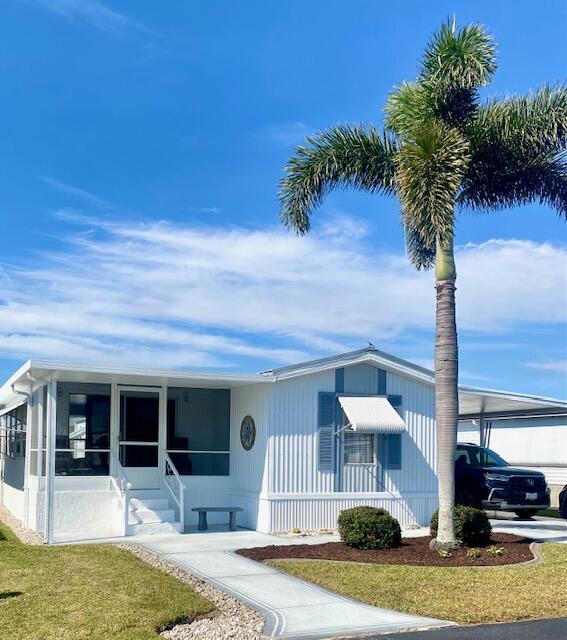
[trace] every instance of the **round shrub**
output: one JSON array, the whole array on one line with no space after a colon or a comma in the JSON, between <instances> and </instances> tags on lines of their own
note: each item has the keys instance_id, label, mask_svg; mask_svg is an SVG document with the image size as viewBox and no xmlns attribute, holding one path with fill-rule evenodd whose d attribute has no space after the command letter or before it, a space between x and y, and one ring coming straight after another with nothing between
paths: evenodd
<instances>
[{"instance_id":1,"label":"round shrub","mask_svg":"<svg viewBox=\"0 0 567 640\"><path fill-rule=\"evenodd\" d=\"M484 511L470 506L456 505L454 511L455 533L457 540L465 546L470 547L483 546L489 544L492 529L488 517ZM431 519L430 530L430 534L432 538L436 538L438 526L438 511L435 511Z\"/></svg>"},{"instance_id":2,"label":"round shrub","mask_svg":"<svg viewBox=\"0 0 567 640\"><path fill-rule=\"evenodd\" d=\"M341 512L338 519L338 527L341 539L346 545L361 549L386 549L400 545L401 540L401 530L398 521L385 510L369 506L361 506L348 509Z\"/></svg>"}]
</instances>

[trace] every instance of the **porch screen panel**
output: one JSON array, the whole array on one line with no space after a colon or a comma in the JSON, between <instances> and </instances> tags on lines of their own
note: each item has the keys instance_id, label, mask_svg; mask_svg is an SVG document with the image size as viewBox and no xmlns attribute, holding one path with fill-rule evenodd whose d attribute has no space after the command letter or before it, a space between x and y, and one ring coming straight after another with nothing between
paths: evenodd
<instances>
[{"instance_id":1,"label":"porch screen panel","mask_svg":"<svg viewBox=\"0 0 567 640\"><path fill-rule=\"evenodd\" d=\"M205 475L216 476L229 474L230 424L230 389L205 389L170 387L167 394L167 450L179 473L183 475Z\"/></svg>"},{"instance_id":2,"label":"porch screen panel","mask_svg":"<svg viewBox=\"0 0 567 640\"><path fill-rule=\"evenodd\" d=\"M6 457L15 458L23 458L25 454L27 411L27 402L1 415L0 418L0 453Z\"/></svg>"},{"instance_id":3,"label":"porch screen panel","mask_svg":"<svg viewBox=\"0 0 567 640\"><path fill-rule=\"evenodd\" d=\"M109 475L110 442L110 385L79 383L58 383L57 388L55 470L55 475L80 476Z\"/></svg>"},{"instance_id":4,"label":"porch screen panel","mask_svg":"<svg viewBox=\"0 0 567 640\"><path fill-rule=\"evenodd\" d=\"M33 392L32 412L30 430L30 475L41 477L45 476L47 439L46 435L47 415L47 386L43 385Z\"/></svg>"}]
</instances>

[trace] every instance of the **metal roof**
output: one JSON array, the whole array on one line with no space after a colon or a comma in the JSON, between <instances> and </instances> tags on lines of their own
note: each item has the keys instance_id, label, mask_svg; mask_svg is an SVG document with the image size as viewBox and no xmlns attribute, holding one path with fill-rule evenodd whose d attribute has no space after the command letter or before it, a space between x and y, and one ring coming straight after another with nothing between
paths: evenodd
<instances>
[{"instance_id":1,"label":"metal roof","mask_svg":"<svg viewBox=\"0 0 567 640\"><path fill-rule=\"evenodd\" d=\"M526 416L563 414L567 412L567 402L559 399L511 392L471 387L462 385L459 389L459 416L461 420L474 419L482 415L487 418L507 417L521 414Z\"/></svg>"},{"instance_id":2,"label":"metal roof","mask_svg":"<svg viewBox=\"0 0 567 640\"><path fill-rule=\"evenodd\" d=\"M434 385L434 372L430 370L379 350L374 347L367 347L362 349L293 365L264 371L261 375L273 376L278 380L295 377L346 366L363 363L368 363L381 366L387 369L394 370Z\"/></svg>"},{"instance_id":3,"label":"metal roof","mask_svg":"<svg viewBox=\"0 0 567 640\"><path fill-rule=\"evenodd\" d=\"M14 392L12 385L24 385L29 388L30 383L29 376L38 379L49 377L56 372L58 380L77 380L88 382L114 381L135 384L166 384L172 386L195 386L217 388L231 388L251 384L266 384L332 369L366 363L417 379L433 387L435 379L433 371L371 347L253 374L198 371L179 371L159 369L146 369L99 365L87 365L41 360L29 360L12 375L0 388L0 408L22 403L22 396ZM567 401L511 392L470 387L461 385L459 389L459 407L460 419L474 419L482 413L487 417L518 414L557 414L567 412Z\"/></svg>"},{"instance_id":4,"label":"metal roof","mask_svg":"<svg viewBox=\"0 0 567 640\"><path fill-rule=\"evenodd\" d=\"M339 396L338 400L353 430L362 433L383 433L387 434L400 433L406 430L405 422L390 403L386 397L368 396Z\"/></svg>"},{"instance_id":5,"label":"metal roof","mask_svg":"<svg viewBox=\"0 0 567 640\"><path fill-rule=\"evenodd\" d=\"M24 402L24 397L14 391L14 387L21 391L28 391L31 385L37 385L56 374L58 381L101 382L113 382L143 385L191 386L209 388L232 388L249 384L269 384L275 380L258 374L248 374L196 371L179 371L159 369L145 369L98 365L88 365L39 360L27 360L0 388L0 409Z\"/></svg>"}]
</instances>

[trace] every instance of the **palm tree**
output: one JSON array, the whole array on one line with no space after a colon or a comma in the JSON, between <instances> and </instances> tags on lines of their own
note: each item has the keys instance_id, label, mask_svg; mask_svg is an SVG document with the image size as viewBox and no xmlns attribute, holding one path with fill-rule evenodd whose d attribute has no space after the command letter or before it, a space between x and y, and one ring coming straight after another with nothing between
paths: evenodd
<instances>
[{"instance_id":1,"label":"palm tree","mask_svg":"<svg viewBox=\"0 0 567 640\"><path fill-rule=\"evenodd\" d=\"M455 307L456 272L453 246L456 214L463 209L503 209L535 201L554 207L563 217L567 216L567 86L543 87L527 95L484 102L479 101L479 88L488 84L496 69L494 42L483 26L475 24L457 28L454 22L443 24L425 48L417 81L398 85L387 99L385 126L382 132L371 125L338 125L307 139L307 145L298 147L286 166L280 189L281 222L303 235L309 231L313 212L332 189L352 187L373 193L391 194L399 198L409 260L420 270L435 267L436 289L436 333L435 352L437 449L438 455L439 523L435 547L456 547L453 518L454 489L454 463L458 418L458 358Z\"/></svg>"}]
</instances>

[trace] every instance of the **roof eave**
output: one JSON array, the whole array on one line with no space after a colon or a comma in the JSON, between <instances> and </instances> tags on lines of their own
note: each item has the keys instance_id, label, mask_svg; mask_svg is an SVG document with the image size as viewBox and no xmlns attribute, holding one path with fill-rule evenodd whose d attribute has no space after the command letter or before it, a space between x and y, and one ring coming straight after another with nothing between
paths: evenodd
<instances>
[{"instance_id":1,"label":"roof eave","mask_svg":"<svg viewBox=\"0 0 567 640\"><path fill-rule=\"evenodd\" d=\"M535 396L513 392L472 387L464 385L459 385L459 393L470 395L482 396L494 398L499 398L517 402L527 402L533 404L539 404L543 406L552 406L567 409L567 401L541 396Z\"/></svg>"},{"instance_id":2,"label":"roof eave","mask_svg":"<svg viewBox=\"0 0 567 640\"><path fill-rule=\"evenodd\" d=\"M264 375L272 375L277 381L290 379L311 374L363 363L371 363L380 365L404 375L418 379L423 382L434 385L434 373L426 369L376 350L365 350L348 353L341 356L305 363L296 367L277 369L265 373Z\"/></svg>"},{"instance_id":3,"label":"roof eave","mask_svg":"<svg viewBox=\"0 0 567 640\"><path fill-rule=\"evenodd\" d=\"M28 360L30 371L40 371L98 374L112 376L128 376L144 378L200 380L204 382L222 382L240 384L269 383L274 381L269 377L256 374L240 374L197 371L183 371L163 369L130 368L100 365L88 365L42 360Z\"/></svg>"}]
</instances>

